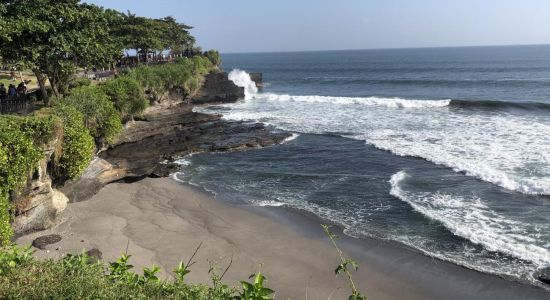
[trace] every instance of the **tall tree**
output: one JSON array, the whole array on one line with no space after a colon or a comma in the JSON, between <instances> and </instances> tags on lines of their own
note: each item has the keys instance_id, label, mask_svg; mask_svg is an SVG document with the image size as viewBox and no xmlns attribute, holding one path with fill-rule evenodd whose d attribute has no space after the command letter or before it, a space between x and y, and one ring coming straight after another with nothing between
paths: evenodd
<instances>
[{"instance_id":1,"label":"tall tree","mask_svg":"<svg viewBox=\"0 0 550 300\"><path fill-rule=\"evenodd\" d=\"M161 20L164 22L164 35L165 49L169 49L172 55L182 55L186 49L190 49L194 46L195 42L195 38L190 34L188 30L194 28L182 23L178 23L173 17L169 16Z\"/></svg>"},{"instance_id":2,"label":"tall tree","mask_svg":"<svg viewBox=\"0 0 550 300\"><path fill-rule=\"evenodd\" d=\"M180 54L187 49L193 47L195 40L190 34L188 30L193 28L182 23L178 23L173 17L166 17L162 19L155 19L140 17L130 12L121 16L123 17L115 27L113 34L124 49L134 49L138 55L138 59L143 55L143 60L147 61L149 52L160 53L168 49L175 54Z\"/></svg>"},{"instance_id":3,"label":"tall tree","mask_svg":"<svg viewBox=\"0 0 550 300\"><path fill-rule=\"evenodd\" d=\"M77 67L105 67L111 65L115 57L120 56L122 49L114 41L110 33L111 25L117 21L119 15L94 5L79 3L79 0L7 0L0 6L0 10L4 10L1 17L7 28L0 35L0 56L7 61L33 70L38 80L44 99L48 98L45 87L47 78L55 95L59 97L65 92L69 79L74 73Z\"/></svg>"}]
</instances>

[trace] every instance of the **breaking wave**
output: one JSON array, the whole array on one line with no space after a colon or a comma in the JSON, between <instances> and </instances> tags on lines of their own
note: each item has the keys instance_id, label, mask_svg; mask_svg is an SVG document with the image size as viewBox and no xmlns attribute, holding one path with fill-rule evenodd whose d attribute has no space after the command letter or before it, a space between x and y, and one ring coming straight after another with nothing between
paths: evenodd
<instances>
[{"instance_id":1,"label":"breaking wave","mask_svg":"<svg viewBox=\"0 0 550 300\"><path fill-rule=\"evenodd\" d=\"M402 187L403 182L410 176L405 172L401 171L392 176L390 181L391 187L390 194L409 204L414 210L431 219L441 223L454 234L478 244L491 251L500 252L524 260L532 262L537 266L542 267L550 265L550 250L543 244L544 240L539 237L545 232L545 228L535 228L527 223L515 220L491 209L480 198L473 196L460 196L437 192L411 192Z\"/></svg>"},{"instance_id":2,"label":"breaking wave","mask_svg":"<svg viewBox=\"0 0 550 300\"><path fill-rule=\"evenodd\" d=\"M252 81L250 76L247 72L237 69L233 69L228 75L228 79L234 82L236 86L242 87L244 88L245 94L245 99L249 99L258 93L258 89L254 81Z\"/></svg>"}]
</instances>

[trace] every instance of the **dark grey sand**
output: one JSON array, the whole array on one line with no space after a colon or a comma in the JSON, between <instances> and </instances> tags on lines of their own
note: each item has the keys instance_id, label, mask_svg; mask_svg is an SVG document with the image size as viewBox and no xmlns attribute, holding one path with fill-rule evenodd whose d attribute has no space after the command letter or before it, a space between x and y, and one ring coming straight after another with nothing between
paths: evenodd
<instances>
[{"instance_id":1,"label":"dark grey sand","mask_svg":"<svg viewBox=\"0 0 550 300\"><path fill-rule=\"evenodd\" d=\"M208 264L213 263L223 271L233 256L233 264L223 279L231 286L238 286L238 281L246 278L262 264L262 270L268 278L268 286L277 291L277 299L346 299L348 294L347 284L343 277L335 278L333 271L338 264L338 255L323 234L317 220L286 209L274 208L245 209L226 204L193 187L179 184L170 179L146 179L132 184L119 183L108 185L89 201L69 205L58 226L50 230L21 237L17 242L21 244L30 244L34 238L48 234L60 234L64 240L37 251L37 256L59 258L68 253L96 248L102 251L104 260L113 261L128 247L128 252L133 255L131 261L139 271L144 266L155 264L169 271L181 260L186 261L199 244L203 243L188 278L192 282L209 283ZM346 253L359 261L360 269L355 275L356 284L371 299L550 299L550 294L542 289L477 272L424 256L406 247L394 243L370 239L356 240L344 237L340 242ZM164 276L171 276L167 271Z\"/></svg>"}]
</instances>

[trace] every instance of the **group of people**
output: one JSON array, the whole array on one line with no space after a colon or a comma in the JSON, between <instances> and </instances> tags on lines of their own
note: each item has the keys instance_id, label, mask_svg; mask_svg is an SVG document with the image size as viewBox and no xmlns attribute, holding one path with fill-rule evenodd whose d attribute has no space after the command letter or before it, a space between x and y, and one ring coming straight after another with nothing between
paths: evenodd
<instances>
[{"instance_id":1,"label":"group of people","mask_svg":"<svg viewBox=\"0 0 550 300\"><path fill-rule=\"evenodd\" d=\"M26 95L27 89L25 82L21 82L17 87L13 84L10 84L8 88L6 88L4 84L0 84L0 100L13 99L17 97L23 97Z\"/></svg>"}]
</instances>

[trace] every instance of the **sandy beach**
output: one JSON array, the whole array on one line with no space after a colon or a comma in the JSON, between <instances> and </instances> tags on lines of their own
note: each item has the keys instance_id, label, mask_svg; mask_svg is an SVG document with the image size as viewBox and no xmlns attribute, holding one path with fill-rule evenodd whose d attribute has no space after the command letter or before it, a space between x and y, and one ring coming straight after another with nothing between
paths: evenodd
<instances>
[{"instance_id":1,"label":"sandy beach","mask_svg":"<svg viewBox=\"0 0 550 300\"><path fill-rule=\"evenodd\" d=\"M347 299L349 289L344 278L335 278L333 270L338 264L337 254L323 234L317 220L282 208L245 208L226 204L194 187L180 184L170 179L156 179L148 178L131 184L117 183L106 186L90 200L69 205L57 226L49 230L24 236L16 241L20 244L29 244L37 237L52 233L61 234L63 241L47 246L46 250L37 250L37 257L59 258L68 253L97 248L102 252L104 261L114 261L128 246L128 252L133 255L131 261L137 269L154 264L161 266L165 277L172 276L165 270L170 270L181 260L187 260L198 245L202 243L188 278L191 282L209 283L209 264L215 264L222 272L232 259L232 265L222 281L232 286L238 286L238 281L245 279L261 265L262 271L268 278L268 286L277 291L276 299ZM357 286L371 299L548 299L550 294L541 289L473 271L428 257L394 243L368 239L362 240L344 238L339 241L347 254L357 260L360 266L355 278Z\"/></svg>"}]
</instances>

